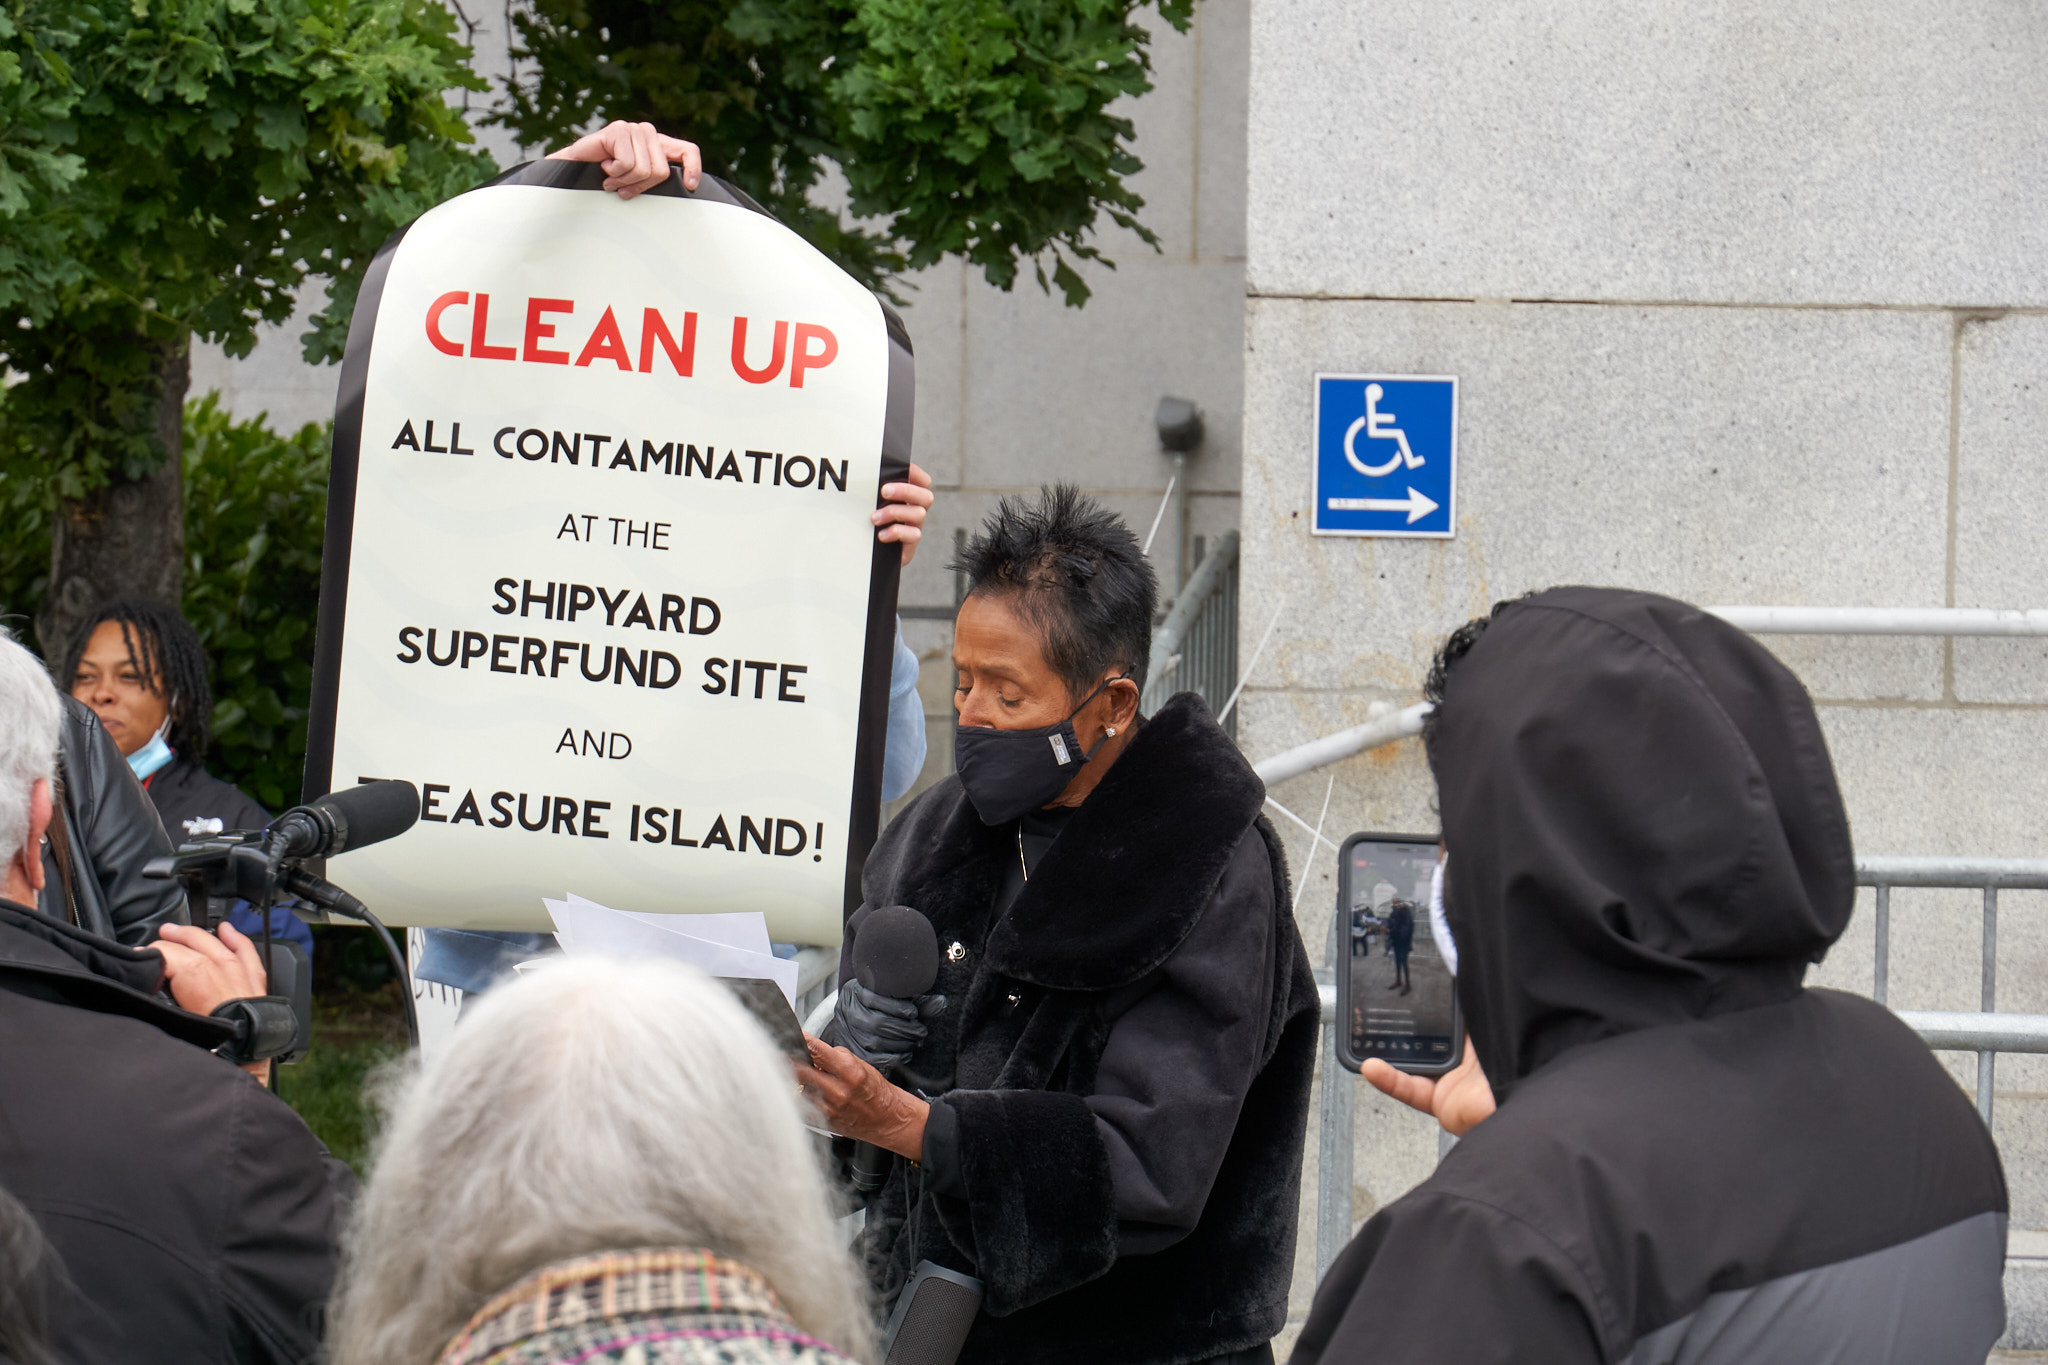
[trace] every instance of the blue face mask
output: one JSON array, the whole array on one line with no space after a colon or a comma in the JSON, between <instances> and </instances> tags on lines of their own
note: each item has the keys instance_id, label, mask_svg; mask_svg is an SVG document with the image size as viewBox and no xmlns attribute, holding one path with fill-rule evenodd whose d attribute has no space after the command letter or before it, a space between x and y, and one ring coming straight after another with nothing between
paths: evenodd
<instances>
[{"instance_id":1,"label":"blue face mask","mask_svg":"<svg viewBox=\"0 0 2048 1365\"><path fill-rule=\"evenodd\" d=\"M168 718L146 744L125 759L138 780L146 779L172 760L174 752L164 738L169 726Z\"/></svg>"}]
</instances>

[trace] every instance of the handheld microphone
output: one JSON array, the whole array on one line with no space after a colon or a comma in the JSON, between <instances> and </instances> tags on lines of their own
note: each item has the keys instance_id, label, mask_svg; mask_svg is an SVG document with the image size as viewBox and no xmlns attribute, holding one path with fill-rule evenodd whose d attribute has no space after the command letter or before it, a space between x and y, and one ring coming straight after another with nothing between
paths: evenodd
<instances>
[{"instance_id":1,"label":"handheld microphone","mask_svg":"<svg viewBox=\"0 0 2048 1365\"><path fill-rule=\"evenodd\" d=\"M936 932L926 916L907 906L880 906L868 913L856 937L851 957L856 979L866 988L878 994L910 1000L930 992L938 977L939 955ZM856 1145L850 1182L861 1195L872 1195L885 1182L893 1153L865 1141ZM893 1067L884 1075L894 1081L898 1069Z\"/></svg>"},{"instance_id":2,"label":"handheld microphone","mask_svg":"<svg viewBox=\"0 0 2048 1365\"><path fill-rule=\"evenodd\" d=\"M937 980L939 957L936 931L924 914L904 905L876 907L864 920L853 945L852 962L856 978L872 992L907 1000L928 993Z\"/></svg>"},{"instance_id":3,"label":"handheld microphone","mask_svg":"<svg viewBox=\"0 0 2048 1365\"><path fill-rule=\"evenodd\" d=\"M420 806L418 791L409 781L383 780L326 795L286 812L270 825L275 855L283 859L323 858L392 838L411 828L418 821Z\"/></svg>"}]
</instances>

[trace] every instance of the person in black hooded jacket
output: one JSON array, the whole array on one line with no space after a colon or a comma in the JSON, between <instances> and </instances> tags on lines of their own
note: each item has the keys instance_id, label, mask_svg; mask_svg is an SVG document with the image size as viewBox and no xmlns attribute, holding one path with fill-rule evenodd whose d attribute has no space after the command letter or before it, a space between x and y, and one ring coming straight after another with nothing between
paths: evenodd
<instances>
[{"instance_id":1,"label":"person in black hooded jacket","mask_svg":"<svg viewBox=\"0 0 2048 1365\"><path fill-rule=\"evenodd\" d=\"M1429 1180L1376 1215L1329 1270L1296 1348L1295 1362L1625 1362L1629 1365L1801 1365L1817 1359L1980 1365L2000 1333L2007 1193L1995 1145L1962 1091L1907 1026L1873 1001L1801 984L1845 928L1855 900L1850 834L1822 732L1805 690L1773 656L1731 625L1672 599L1613 589L1559 588L1506 604L1452 636L1433 671L1427 749L1438 787L1446 854L1443 905L1456 946L1457 992L1471 1039L1466 1067L1435 1083L1368 1063L1368 1080L1466 1135Z\"/></svg>"}]
</instances>

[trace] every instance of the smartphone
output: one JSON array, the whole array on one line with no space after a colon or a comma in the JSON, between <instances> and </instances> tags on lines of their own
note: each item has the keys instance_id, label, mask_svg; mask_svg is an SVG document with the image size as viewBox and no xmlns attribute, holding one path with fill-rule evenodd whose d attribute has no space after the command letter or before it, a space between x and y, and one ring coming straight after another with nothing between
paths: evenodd
<instances>
[{"instance_id":1,"label":"smartphone","mask_svg":"<svg viewBox=\"0 0 2048 1365\"><path fill-rule=\"evenodd\" d=\"M1465 1039L1452 976L1432 932L1429 909L1431 884L1441 847L1437 836L1359 833L1344 840L1339 853L1337 962L1335 966L1339 1022L1338 1051L1342 1064L1356 1072L1368 1058L1378 1058L1407 1073L1433 1077L1453 1070L1462 1058Z\"/></svg>"}]
</instances>

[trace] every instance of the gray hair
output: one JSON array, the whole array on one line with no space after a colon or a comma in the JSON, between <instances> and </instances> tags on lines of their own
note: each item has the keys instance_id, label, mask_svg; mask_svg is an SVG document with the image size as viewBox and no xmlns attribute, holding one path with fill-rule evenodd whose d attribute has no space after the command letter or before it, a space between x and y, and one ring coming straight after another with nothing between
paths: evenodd
<instances>
[{"instance_id":1,"label":"gray hair","mask_svg":"<svg viewBox=\"0 0 2048 1365\"><path fill-rule=\"evenodd\" d=\"M55 771L63 704L50 677L41 662L0 625L0 868L4 868L27 843L32 789L37 781L51 779Z\"/></svg>"},{"instance_id":2,"label":"gray hair","mask_svg":"<svg viewBox=\"0 0 2048 1365\"><path fill-rule=\"evenodd\" d=\"M671 961L620 962L579 958L534 971L480 999L434 1056L403 1079L346 1245L330 1345L334 1365L427 1365L489 1299L544 1265L583 1255L646 1248L701 1248L749 1266L769 1281L797 1326L859 1360L872 1359L873 1322L857 1272L838 1230L818 1148L806 1129L788 1062L734 997L695 969Z\"/></svg>"}]
</instances>

